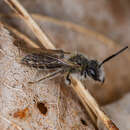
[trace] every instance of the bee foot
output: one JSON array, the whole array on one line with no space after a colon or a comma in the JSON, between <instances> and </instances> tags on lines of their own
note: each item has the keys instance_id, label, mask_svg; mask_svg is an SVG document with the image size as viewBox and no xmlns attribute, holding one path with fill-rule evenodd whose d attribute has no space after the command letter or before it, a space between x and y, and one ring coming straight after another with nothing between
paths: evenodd
<instances>
[{"instance_id":1,"label":"bee foot","mask_svg":"<svg viewBox=\"0 0 130 130\"><path fill-rule=\"evenodd\" d=\"M68 78L66 78L65 82L68 86L69 85L71 84L71 80Z\"/></svg>"}]
</instances>

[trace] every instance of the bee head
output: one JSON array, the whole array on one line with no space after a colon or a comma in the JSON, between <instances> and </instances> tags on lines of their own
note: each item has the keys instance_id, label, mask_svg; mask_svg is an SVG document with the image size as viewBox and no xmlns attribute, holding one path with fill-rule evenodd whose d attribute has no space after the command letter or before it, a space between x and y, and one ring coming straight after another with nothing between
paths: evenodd
<instances>
[{"instance_id":1,"label":"bee head","mask_svg":"<svg viewBox=\"0 0 130 130\"><path fill-rule=\"evenodd\" d=\"M104 72L102 68L102 65L113 58L114 57L121 53L129 47L127 46L117 52L110 56L105 59L100 63L96 60L92 60L88 61L88 63L85 68L85 78L86 76L86 72L87 74L87 75L96 81L99 81L103 83L105 79Z\"/></svg>"},{"instance_id":2,"label":"bee head","mask_svg":"<svg viewBox=\"0 0 130 130\"><path fill-rule=\"evenodd\" d=\"M91 60L87 63L89 64L87 65L85 70L88 76L92 78L93 80L98 81L103 83L105 78L103 69L102 68L101 66L100 68L100 63L96 60Z\"/></svg>"}]
</instances>

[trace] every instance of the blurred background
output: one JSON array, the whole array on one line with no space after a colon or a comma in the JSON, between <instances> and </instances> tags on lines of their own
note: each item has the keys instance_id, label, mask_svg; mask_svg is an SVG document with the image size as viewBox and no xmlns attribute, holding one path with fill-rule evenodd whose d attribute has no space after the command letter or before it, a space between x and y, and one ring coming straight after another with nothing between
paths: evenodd
<instances>
[{"instance_id":1,"label":"blurred background","mask_svg":"<svg viewBox=\"0 0 130 130\"><path fill-rule=\"evenodd\" d=\"M128 0L73 0L19 0L24 7L33 15L33 17L55 45L57 48L61 48L68 51L77 51L86 55L90 58L101 60L112 54L123 47L130 44L130 1ZM129 104L130 96L130 68L130 53L129 48L128 50L110 61L104 65L104 70L106 74L106 82L102 85L89 80L84 81L84 85L89 89L92 94L97 100L99 104L103 106L104 111L108 114L121 130L130 130L130 102ZM25 34L30 38L38 43L37 39L34 36L31 32L26 26L23 21L18 18L14 16L6 16L14 12L1 0L0 1L0 20L16 28L21 32Z\"/></svg>"}]
</instances>

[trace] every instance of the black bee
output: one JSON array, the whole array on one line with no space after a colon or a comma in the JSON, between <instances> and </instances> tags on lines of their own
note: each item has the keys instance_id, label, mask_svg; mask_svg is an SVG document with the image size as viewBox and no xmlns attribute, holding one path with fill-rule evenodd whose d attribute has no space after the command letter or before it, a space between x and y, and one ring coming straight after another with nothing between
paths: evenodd
<instances>
[{"instance_id":1,"label":"black bee","mask_svg":"<svg viewBox=\"0 0 130 130\"><path fill-rule=\"evenodd\" d=\"M53 77L58 75L59 74L66 74L66 80L70 82L68 83L71 83L71 81L69 77L71 73L77 73L86 78L88 76L93 79L93 80L98 81L103 83L105 79L103 69L102 71L102 66L103 64L119 54L128 48L128 46L127 46L122 49L114 54L110 56L101 62L100 62L96 60L92 60L87 58L83 55L79 54L73 55L69 52L65 52L61 50L50 50L40 51L36 53L32 53L27 55L22 59L22 63L31 66L35 68L39 68L45 70L54 70L54 71L41 79L37 81L30 83L35 83L46 79L53 78ZM66 55L68 55L68 59L67 57Z\"/></svg>"}]
</instances>

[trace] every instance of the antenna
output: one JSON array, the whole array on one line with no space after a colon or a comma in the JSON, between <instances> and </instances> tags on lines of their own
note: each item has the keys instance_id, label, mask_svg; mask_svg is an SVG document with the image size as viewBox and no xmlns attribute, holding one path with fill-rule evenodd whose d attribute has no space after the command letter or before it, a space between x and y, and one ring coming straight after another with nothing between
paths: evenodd
<instances>
[{"instance_id":1,"label":"antenna","mask_svg":"<svg viewBox=\"0 0 130 130\"><path fill-rule=\"evenodd\" d=\"M118 55L124 51L129 47L127 46L125 47L114 54L110 56L101 62L99 66L100 67L106 62L113 58L114 57Z\"/></svg>"}]
</instances>

